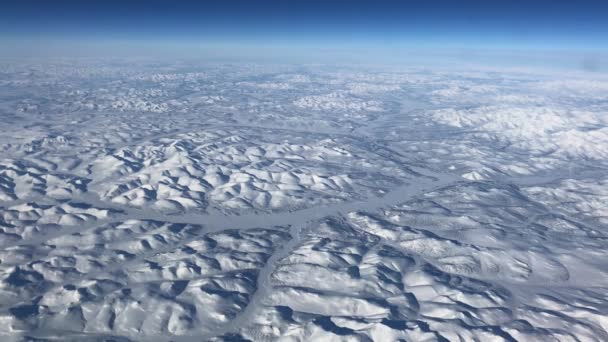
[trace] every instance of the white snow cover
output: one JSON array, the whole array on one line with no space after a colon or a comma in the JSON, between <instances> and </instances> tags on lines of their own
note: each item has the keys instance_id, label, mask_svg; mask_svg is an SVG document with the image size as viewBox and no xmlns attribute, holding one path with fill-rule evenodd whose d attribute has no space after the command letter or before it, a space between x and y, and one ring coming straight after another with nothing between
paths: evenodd
<instances>
[{"instance_id":1,"label":"white snow cover","mask_svg":"<svg viewBox=\"0 0 608 342\"><path fill-rule=\"evenodd\" d=\"M441 123L461 128L472 128L508 141L519 147L538 152L550 151L572 157L582 157L600 159L608 158L608 130L605 126L608 121L608 114L585 111L573 111L552 107L537 107L510 105L497 105L493 106L483 106L472 109L457 109L449 108L437 110L433 114L433 118Z\"/></svg>"},{"instance_id":2,"label":"white snow cover","mask_svg":"<svg viewBox=\"0 0 608 342\"><path fill-rule=\"evenodd\" d=\"M608 332L608 78L600 73L586 74L486 69L436 71L426 68L218 63L167 60L150 63L127 59L121 60L17 61L0 63L0 336L0 341L608 341Z\"/></svg>"},{"instance_id":3,"label":"white snow cover","mask_svg":"<svg viewBox=\"0 0 608 342\"><path fill-rule=\"evenodd\" d=\"M294 105L303 108L308 108L320 111L331 111L335 110L344 111L353 111L357 112L361 111L378 112L383 110L380 102L373 100L367 101L351 97L343 93L328 93L330 94L323 95L307 96L294 101Z\"/></svg>"}]
</instances>

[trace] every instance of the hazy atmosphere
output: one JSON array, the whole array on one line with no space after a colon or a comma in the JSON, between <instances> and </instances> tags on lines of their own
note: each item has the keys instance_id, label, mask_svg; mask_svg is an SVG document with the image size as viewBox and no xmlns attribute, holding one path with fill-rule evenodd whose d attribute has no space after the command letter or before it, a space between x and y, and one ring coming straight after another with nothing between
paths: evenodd
<instances>
[{"instance_id":1,"label":"hazy atmosphere","mask_svg":"<svg viewBox=\"0 0 608 342\"><path fill-rule=\"evenodd\" d=\"M44 1L21 0L0 3L0 341L608 341L608 2L592 1Z\"/></svg>"}]
</instances>

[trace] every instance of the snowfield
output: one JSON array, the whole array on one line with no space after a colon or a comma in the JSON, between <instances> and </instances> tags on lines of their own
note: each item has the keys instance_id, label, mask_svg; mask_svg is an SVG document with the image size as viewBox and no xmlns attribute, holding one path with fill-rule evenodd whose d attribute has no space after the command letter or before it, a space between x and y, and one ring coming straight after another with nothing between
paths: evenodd
<instances>
[{"instance_id":1,"label":"snowfield","mask_svg":"<svg viewBox=\"0 0 608 342\"><path fill-rule=\"evenodd\" d=\"M50 62L4 61L0 65L0 341L572 341L608 341L608 76L595 74L505 70L431 71L417 68L301 66L145 61L113 63L88 59Z\"/></svg>"}]
</instances>

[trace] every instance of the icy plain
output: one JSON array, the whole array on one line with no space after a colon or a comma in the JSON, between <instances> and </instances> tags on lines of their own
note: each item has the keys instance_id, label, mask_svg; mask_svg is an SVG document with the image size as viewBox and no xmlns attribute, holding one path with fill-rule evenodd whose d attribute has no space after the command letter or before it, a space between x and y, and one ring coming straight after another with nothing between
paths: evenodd
<instances>
[{"instance_id":1,"label":"icy plain","mask_svg":"<svg viewBox=\"0 0 608 342\"><path fill-rule=\"evenodd\" d=\"M451 70L350 66L242 64L113 60L67 60L51 62L13 61L0 63L0 341L13 341L505 341L608 341L608 78L602 74L489 69Z\"/></svg>"}]
</instances>

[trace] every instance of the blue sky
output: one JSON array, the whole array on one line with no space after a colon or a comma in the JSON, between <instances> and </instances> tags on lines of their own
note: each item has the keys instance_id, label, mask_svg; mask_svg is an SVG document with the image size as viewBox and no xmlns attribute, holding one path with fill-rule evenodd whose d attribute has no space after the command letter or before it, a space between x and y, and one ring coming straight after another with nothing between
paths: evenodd
<instances>
[{"instance_id":1,"label":"blue sky","mask_svg":"<svg viewBox=\"0 0 608 342\"><path fill-rule=\"evenodd\" d=\"M123 41L127 40L165 42L237 44L244 42L283 44L354 45L392 45L416 47L525 48L550 48L608 50L608 1L519 1L455 1L432 0L424 1L369 1L265 0L183 1L151 0L147 1L49 0L4 0L0 6L0 39L26 42L33 41Z\"/></svg>"}]
</instances>

